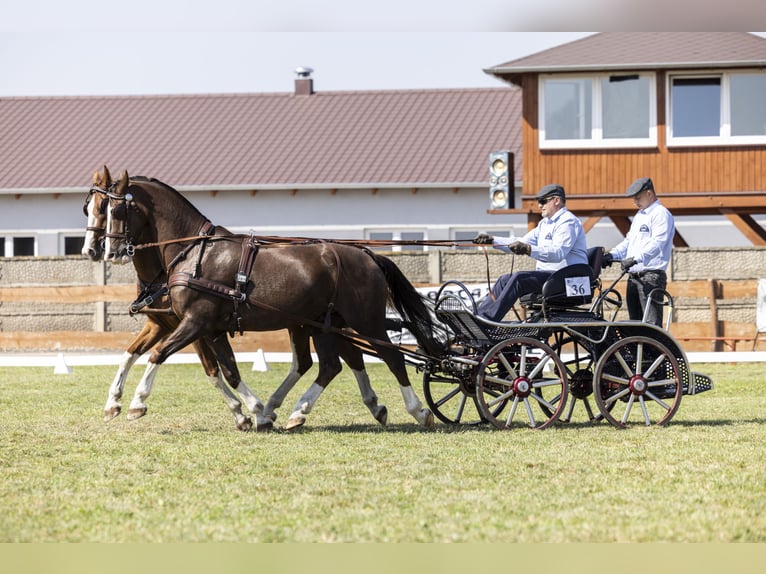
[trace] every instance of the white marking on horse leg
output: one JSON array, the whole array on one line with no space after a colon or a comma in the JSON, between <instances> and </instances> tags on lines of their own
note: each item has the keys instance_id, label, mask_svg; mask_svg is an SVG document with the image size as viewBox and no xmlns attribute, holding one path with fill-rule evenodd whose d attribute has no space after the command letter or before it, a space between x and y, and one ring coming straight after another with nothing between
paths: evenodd
<instances>
[{"instance_id":1,"label":"white marking on horse leg","mask_svg":"<svg viewBox=\"0 0 766 574\"><path fill-rule=\"evenodd\" d=\"M378 398L374 390L371 385L368 373L364 370L355 370L351 369L355 377L364 403L368 408L376 420L385 427L387 420L387 410L385 405L378 405Z\"/></svg>"},{"instance_id":2,"label":"white marking on horse leg","mask_svg":"<svg viewBox=\"0 0 766 574\"><path fill-rule=\"evenodd\" d=\"M412 386L400 386L406 409L416 420L420 424L429 428L433 425L433 415L429 409L423 408L420 399L416 396Z\"/></svg>"},{"instance_id":3,"label":"white marking on horse leg","mask_svg":"<svg viewBox=\"0 0 766 574\"><path fill-rule=\"evenodd\" d=\"M233 414L237 428L244 431L252 429L252 420L247 416L242 413L241 403L234 392L225 383L220 373L216 376L208 376L209 380L213 386L219 389L224 397L227 406Z\"/></svg>"},{"instance_id":4,"label":"white marking on horse leg","mask_svg":"<svg viewBox=\"0 0 766 574\"><path fill-rule=\"evenodd\" d=\"M280 385L269 398L264 409L263 414L264 416L269 418L273 421L277 420L277 415L275 411L277 409L282 405L285 398L290 391L301 377L294 365L294 366Z\"/></svg>"},{"instance_id":5,"label":"white marking on horse leg","mask_svg":"<svg viewBox=\"0 0 766 574\"><path fill-rule=\"evenodd\" d=\"M263 415L265 407L261 399L256 395L249 388L244 382L240 380L237 389L247 408L250 412L256 415Z\"/></svg>"},{"instance_id":6,"label":"white marking on horse leg","mask_svg":"<svg viewBox=\"0 0 766 574\"><path fill-rule=\"evenodd\" d=\"M309 414L318 399L324 390L324 388L316 383L312 384L298 401L295 406L286 424L286 428L290 429L304 424L306 419L305 415Z\"/></svg>"},{"instance_id":7,"label":"white marking on horse leg","mask_svg":"<svg viewBox=\"0 0 766 574\"><path fill-rule=\"evenodd\" d=\"M126 380L130 369L133 365L140 355L125 352L120 361L117 372L108 392L108 397L104 409L104 417L105 421L109 421L119 415L121 411L121 405L120 400L122 396Z\"/></svg>"},{"instance_id":8,"label":"white marking on horse leg","mask_svg":"<svg viewBox=\"0 0 766 574\"><path fill-rule=\"evenodd\" d=\"M151 392L155 377L161 365L156 363L149 363L137 387L130 405L127 418L130 420L134 420L145 415L147 410L145 402Z\"/></svg>"}]
</instances>

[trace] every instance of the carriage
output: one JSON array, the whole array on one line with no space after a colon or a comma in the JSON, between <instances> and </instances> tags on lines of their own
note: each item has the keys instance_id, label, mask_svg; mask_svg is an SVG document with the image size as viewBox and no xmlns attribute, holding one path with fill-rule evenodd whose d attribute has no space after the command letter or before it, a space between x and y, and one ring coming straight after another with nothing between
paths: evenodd
<instances>
[{"instance_id":1,"label":"carriage","mask_svg":"<svg viewBox=\"0 0 766 574\"><path fill-rule=\"evenodd\" d=\"M629 424L664 425L675 415L683 395L693 395L713 388L709 377L691 372L684 352L668 330L640 321L615 321L622 299L614 284L604 289L600 281L602 247L590 248L588 264L568 266L553 273L539 294L523 299L524 320L509 322L489 322L476 315L476 305L466 287L455 280L442 286L433 305L425 301L391 260L355 242L236 235L212 223L173 188L155 179L123 175L114 183L105 166L103 175L96 173L85 206L92 246L104 237L103 258L113 262L133 262L144 290L131 309L157 297L144 293L159 281L165 282L159 292L172 300L164 309L176 317L174 326L158 330L147 370L137 388L128 415L143 417L157 369L171 354L199 340L216 358L206 370L214 385L220 389L240 431L253 428L252 420L243 411L237 392L256 419L255 430L269 430L288 391L311 366L307 343L311 336L319 359L319 375L293 409L286 428L302 425L322 392L340 370L341 356L355 374L363 400L377 421L386 425L386 408L379 404L361 359L362 350L383 360L398 382L407 411L420 425L431 427L435 416L445 423L466 424L488 423L504 429L526 426L539 429L572 419L579 403L589 422L604 419L621 429ZM293 367L277 390L264 404L243 382L226 333L288 329L294 353ZM387 336L386 304L391 301L402 322L416 338L417 349L392 343ZM104 419L119 415L124 375L118 373L108 396ZM423 374L426 409L410 385L407 363ZM669 293L653 292L649 298L673 306ZM220 370L231 388L222 383ZM91 258L101 257L95 248Z\"/></svg>"},{"instance_id":2,"label":"carriage","mask_svg":"<svg viewBox=\"0 0 766 574\"><path fill-rule=\"evenodd\" d=\"M713 388L710 377L691 371L684 350L667 330L642 321L615 321L623 299L614 286L623 278L624 272L610 286L601 288L601 246L588 249L588 264L574 265L555 271L544 285L541 293L521 298L524 320L500 323L486 320L476 314L476 304L467 288L456 280L442 285L433 308L436 318L445 330L449 344L446 354L438 359L413 360L423 375L425 400L437 418L448 424L476 424L488 422L499 428L507 429L522 426L543 429L557 422L569 422L581 412L587 421L606 420L615 427L624 428L631 424L664 425L674 416L684 395L694 395ZM667 291L655 289L649 298L672 309L672 297Z\"/></svg>"}]
</instances>

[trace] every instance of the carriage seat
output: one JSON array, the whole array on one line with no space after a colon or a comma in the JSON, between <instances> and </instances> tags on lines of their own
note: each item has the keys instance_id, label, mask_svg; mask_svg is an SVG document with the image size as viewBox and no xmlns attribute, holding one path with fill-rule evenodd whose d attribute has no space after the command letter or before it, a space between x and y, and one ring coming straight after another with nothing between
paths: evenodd
<instances>
[{"instance_id":1,"label":"carriage seat","mask_svg":"<svg viewBox=\"0 0 766 574\"><path fill-rule=\"evenodd\" d=\"M577 264L568 266L555 271L544 283L541 293L525 296L521 298L522 305L528 308L538 308L544 304L548 307L563 308L578 307L578 306L592 303L594 291L599 287L599 278L602 266L603 247L590 247L587 252L588 264Z\"/></svg>"}]
</instances>

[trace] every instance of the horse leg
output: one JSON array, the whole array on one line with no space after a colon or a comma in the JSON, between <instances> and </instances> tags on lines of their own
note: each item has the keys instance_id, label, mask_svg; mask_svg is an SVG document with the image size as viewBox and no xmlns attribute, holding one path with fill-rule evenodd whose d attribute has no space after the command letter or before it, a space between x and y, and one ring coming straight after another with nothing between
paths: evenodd
<instances>
[{"instance_id":1,"label":"horse leg","mask_svg":"<svg viewBox=\"0 0 766 574\"><path fill-rule=\"evenodd\" d=\"M141 355L149 349L166 334L160 325L148 318L143 328L125 352L120 361L117 372L108 392L108 397L104 409L104 421L108 422L118 416L122 409L120 401L123 393L125 383L130 369Z\"/></svg>"},{"instance_id":2,"label":"horse leg","mask_svg":"<svg viewBox=\"0 0 766 574\"><path fill-rule=\"evenodd\" d=\"M259 432L272 430L273 421L263 415L264 404L247 386L241 378L234 354L226 334L222 334L218 337L205 339L215 352L221 369L231 388L236 390L243 398L247 407L256 419L256 430ZM236 401L236 396L222 383L219 387L228 401L233 397Z\"/></svg>"},{"instance_id":3,"label":"horse leg","mask_svg":"<svg viewBox=\"0 0 766 574\"><path fill-rule=\"evenodd\" d=\"M371 385L369 376L364 365L363 354L359 348L343 337L337 337L337 347L340 355L352 371L355 377L364 403L370 411L373 416L382 426L386 426L387 422L387 408L383 405L378 405L378 398L374 390Z\"/></svg>"},{"instance_id":4,"label":"horse leg","mask_svg":"<svg viewBox=\"0 0 766 574\"><path fill-rule=\"evenodd\" d=\"M407 412L414 417L418 423L427 428L431 428L434 423L433 413L427 408L423 407L422 403L415 393L412 387L407 374L406 367L402 354L395 349L382 346L373 345L377 354L386 364L398 381ZM377 339L386 340L385 331L383 336L378 335L373 337Z\"/></svg>"},{"instance_id":5,"label":"horse leg","mask_svg":"<svg viewBox=\"0 0 766 574\"><path fill-rule=\"evenodd\" d=\"M146 413L145 401L151 392L156 373L160 366L169 356L190 344L199 337L201 326L197 324L186 316L163 343L154 348L145 372L138 386L130 407L132 412L135 408L136 418ZM228 406L234 417L237 428L244 431L252 429L252 420L241 412L241 402L228 387L222 383L216 385L221 391Z\"/></svg>"},{"instance_id":6,"label":"horse leg","mask_svg":"<svg viewBox=\"0 0 766 574\"><path fill-rule=\"evenodd\" d=\"M306 420L306 415L310 412L322 393L330 382L342 369L336 345L336 337L332 334L315 331L313 338L319 361L319 370L317 378L297 402L286 424L286 431L302 426Z\"/></svg>"},{"instance_id":7,"label":"horse leg","mask_svg":"<svg viewBox=\"0 0 766 574\"><path fill-rule=\"evenodd\" d=\"M292 389L296 383L313 365L309 343L309 330L303 327L291 327L289 331L290 340L293 358L290 369L286 377L279 386L269 398L266 404L263 415L276 422L277 416L275 410L281 406L286 396Z\"/></svg>"}]
</instances>

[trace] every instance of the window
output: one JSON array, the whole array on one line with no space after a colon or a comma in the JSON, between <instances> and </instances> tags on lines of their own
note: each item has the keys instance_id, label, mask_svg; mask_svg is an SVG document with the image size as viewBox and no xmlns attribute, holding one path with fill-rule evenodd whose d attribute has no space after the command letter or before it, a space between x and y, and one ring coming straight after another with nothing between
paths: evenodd
<instances>
[{"instance_id":1,"label":"window","mask_svg":"<svg viewBox=\"0 0 766 574\"><path fill-rule=\"evenodd\" d=\"M655 76L650 74L582 76L580 77L541 76L540 83L541 102L539 124L540 149L640 147L656 147L656 122L655 87Z\"/></svg>"},{"instance_id":2,"label":"window","mask_svg":"<svg viewBox=\"0 0 766 574\"><path fill-rule=\"evenodd\" d=\"M377 231L375 232L369 232L369 239L373 240L390 241L419 241L425 239L425 233L421 231L416 232L408 231ZM424 251L426 246L420 245L387 245L375 248L375 250L382 251L391 251L395 252L406 251Z\"/></svg>"},{"instance_id":3,"label":"window","mask_svg":"<svg viewBox=\"0 0 766 574\"><path fill-rule=\"evenodd\" d=\"M84 243L84 237L80 236L76 236L72 237L64 237L64 255L77 255L81 254Z\"/></svg>"},{"instance_id":4,"label":"window","mask_svg":"<svg viewBox=\"0 0 766 574\"><path fill-rule=\"evenodd\" d=\"M7 252L3 253L7 256L35 256L35 237L14 237L10 239L11 249Z\"/></svg>"},{"instance_id":5,"label":"window","mask_svg":"<svg viewBox=\"0 0 766 574\"><path fill-rule=\"evenodd\" d=\"M766 74L751 72L730 72L718 74L693 75L673 75L669 77L669 103L668 146L699 145L735 145L752 144L763 145L766 141Z\"/></svg>"},{"instance_id":6,"label":"window","mask_svg":"<svg viewBox=\"0 0 766 574\"><path fill-rule=\"evenodd\" d=\"M5 237L0 237L0 257L5 257L6 255L6 251L5 246L6 242Z\"/></svg>"}]
</instances>

